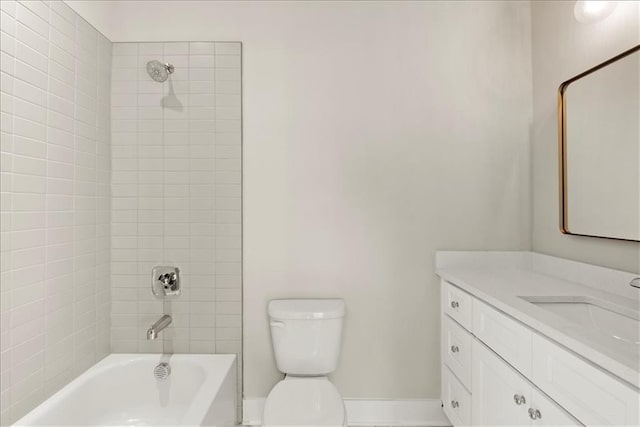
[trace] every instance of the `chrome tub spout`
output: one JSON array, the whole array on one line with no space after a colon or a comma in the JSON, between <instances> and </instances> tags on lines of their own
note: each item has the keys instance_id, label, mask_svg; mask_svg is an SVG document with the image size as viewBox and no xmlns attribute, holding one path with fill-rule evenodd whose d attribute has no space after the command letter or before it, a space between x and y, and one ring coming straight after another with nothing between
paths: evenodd
<instances>
[{"instance_id":1,"label":"chrome tub spout","mask_svg":"<svg viewBox=\"0 0 640 427\"><path fill-rule=\"evenodd\" d=\"M164 329L171 324L172 320L171 316L167 315L163 315L160 319L151 326L147 331L147 340L155 340L160 332Z\"/></svg>"}]
</instances>

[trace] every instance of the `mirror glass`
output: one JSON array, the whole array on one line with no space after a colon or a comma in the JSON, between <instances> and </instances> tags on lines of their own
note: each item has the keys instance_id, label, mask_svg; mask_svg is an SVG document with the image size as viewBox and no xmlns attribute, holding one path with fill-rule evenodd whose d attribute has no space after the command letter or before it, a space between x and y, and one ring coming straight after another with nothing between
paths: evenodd
<instances>
[{"instance_id":1,"label":"mirror glass","mask_svg":"<svg viewBox=\"0 0 640 427\"><path fill-rule=\"evenodd\" d=\"M561 85L561 188L562 196L561 228L564 233L629 240L640 241L640 46L629 51Z\"/></svg>"}]
</instances>

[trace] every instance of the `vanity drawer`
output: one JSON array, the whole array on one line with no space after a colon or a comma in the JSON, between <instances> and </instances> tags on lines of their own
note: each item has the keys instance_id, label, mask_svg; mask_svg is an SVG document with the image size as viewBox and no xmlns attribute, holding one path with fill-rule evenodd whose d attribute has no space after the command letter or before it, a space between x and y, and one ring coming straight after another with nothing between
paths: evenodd
<instances>
[{"instance_id":1,"label":"vanity drawer","mask_svg":"<svg viewBox=\"0 0 640 427\"><path fill-rule=\"evenodd\" d=\"M639 392L598 368L588 363L577 356L538 334L533 334L532 380L536 385L579 420L586 425L631 425L636 426L640 424L640 396Z\"/></svg>"},{"instance_id":2,"label":"vanity drawer","mask_svg":"<svg viewBox=\"0 0 640 427\"><path fill-rule=\"evenodd\" d=\"M471 334L446 315L442 317L443 325L442 333L443 333L442 350L444 362L463 384L470 390L471 388L471 358L472 338Z\"/></svg>"},{"instance_id":3,"label":"vanity drawer","mask_svg":"<svg viewBox=\"0 0 640 427\"><path fill-rule=\"evenodd\" d=\"M472 301L473 297L469 294L454 286L446 281L442 281L442 308L444 312L468 330L471 330L472 322Z\"/></svg>"},{"instance_id":4,"label":"vanity drawer","mask_svg":"<svg viewBox=\"0 0 640 427\"><path fill-rule=\"evenodd\" d=\"M526 377L530 378L531 374L532 330L510 317L477 299L474 301L473 320L473 329L474 335L515 368Z\"/></svg>"},{"instance_id":5,"label":"vanity drawer","mask_svg":"<svg viewBox=\"0 0 640 427\"><path fill-rule=\"evenodd\" d=\"M464 387L447 367L443 365L442 372L443 408L446 415L454 426L467 426L471 424L471 394Z\"/></svg>"}]
</instances>

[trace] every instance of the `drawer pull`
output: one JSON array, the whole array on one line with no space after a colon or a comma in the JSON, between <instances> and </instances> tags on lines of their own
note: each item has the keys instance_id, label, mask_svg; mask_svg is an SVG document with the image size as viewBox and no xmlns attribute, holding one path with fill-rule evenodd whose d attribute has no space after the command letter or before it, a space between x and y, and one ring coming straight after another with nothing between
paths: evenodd
<instances>
[{"instance_id":1,"label":"drawer pull","mask_svg":"<svg viewBox=\"0 0 640 427\"><path fill-rule=\"evenodd\" d=\"M521 405L526 403L526 400L524 396L523 395L515 394L514 394L513 398L516 405Z\"/></svg>"},{"instance_id":2,"label":"drawer pull","mask_svg":"<svg viewBox=\"0 0 640 427\"><path fill-rule=\"evenodd\" d=\"M453 309L454 307L454 309L459 307L459 303L456 301L451 301L451 304L450 304Z\"/></svg>"},{"instance_id":3,"label":"drawer pull","mask_svg":"<svg viewBox=\"0 0 640 427\"><path fill-rule=\"evenodd\" d=\"M455 400L452 400L451 402L451 406L454 408L458 408L459 406L459 402Z\"/></svg>"},{"instance_id":4,"label":"drawer pull","mask_svg":"<svg viewBox=\"0 0 640 427\"><path fill-rule=\"evenodd\" d=\"M459 347L455 345L453 345L451 346L451 350L454 354L455 353L459 352Z\"/></svg>"},{"instance_id":5,"label":"drawer pull","mask_svg":"<svg viewBox=\"0 0 640 427\"><path fill-rule=\"evenodd\" d=\"M529 413L529 417L533 420L540 419L542 418L541 413L539 410L531 408L529 408L528 413Z\"/></svg>"}]
</instances>

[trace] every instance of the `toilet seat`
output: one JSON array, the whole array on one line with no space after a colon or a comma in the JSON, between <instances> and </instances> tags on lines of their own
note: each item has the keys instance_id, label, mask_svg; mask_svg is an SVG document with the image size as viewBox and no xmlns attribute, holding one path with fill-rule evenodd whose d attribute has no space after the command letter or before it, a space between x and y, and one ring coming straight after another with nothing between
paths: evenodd
<instances>
[{"instance_id":1,"label":"toilet seat","mask_svg":"<svg viewBox=\"0 0 640 427\"><path fill-rule=\"evenodd\" d=\"M322 426L341 427L346 426L346 417L344 404L341 396L336 388L325 376L321 378L298 378L282 380L272 389L266 401L263 416L263 426Z\"/></svg>"}]
</instances>

